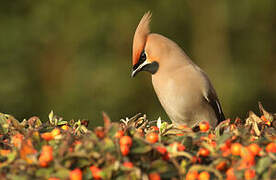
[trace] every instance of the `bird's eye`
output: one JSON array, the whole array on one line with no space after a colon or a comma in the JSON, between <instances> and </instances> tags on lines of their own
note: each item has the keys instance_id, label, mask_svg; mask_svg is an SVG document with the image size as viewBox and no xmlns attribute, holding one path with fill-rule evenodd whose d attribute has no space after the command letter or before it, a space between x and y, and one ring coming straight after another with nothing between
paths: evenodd
<instances>
[{"instance_id":1,"label":"bird's eye","mask_svg":"<svg viewBox=\"0 0 276 180\"><path fill-rule=\"evenodd\" d=\"M141 61L145 61L146 60L146 56L145 51L142 51L141 56L140 54L140 59Z\"/></svg>"}]
</instances>

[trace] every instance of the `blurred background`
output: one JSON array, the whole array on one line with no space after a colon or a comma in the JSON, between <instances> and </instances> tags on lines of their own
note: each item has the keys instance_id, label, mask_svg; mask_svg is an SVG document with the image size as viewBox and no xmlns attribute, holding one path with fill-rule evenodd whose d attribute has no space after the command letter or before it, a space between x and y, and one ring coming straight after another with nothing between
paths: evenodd
<instances>
[{"instance_id":1,"label":"blurred background","mask_svg":"<svg viewBox=\"0 0 276 180\"><path fill-rule=\"evenodd\" d=\"M149 10L153 12L151 27L152 32L163 34L178 43L185 51L200 67L206 71L214 85L220 98L226 116L233 118L237 116L246 117L248 111L253 110L258 113L257 102L261 101L267 110L276 112L276 0L247 0L243 1L223 0L177 0L173 1L161 0L151 1L141 0L137 1L123 0L114 1L106 0L84 0L80 1L70 0L50 0L42 1L20 0L1 0L0 10L0 112L13 114L16 118L21 120L36 115L45 120L51 110L68 120L73 119L89 119L91 127L102 124L101 112L105 111L113 121L117 121L121 118L132 116L139 112L146 113L150 119L156 119L160 116L166 121L168 118L161 107L152 87L149 73L140 73L135 79L130 79L132 38L139 21L145 12Z\"/></svg>"}]
</instances>

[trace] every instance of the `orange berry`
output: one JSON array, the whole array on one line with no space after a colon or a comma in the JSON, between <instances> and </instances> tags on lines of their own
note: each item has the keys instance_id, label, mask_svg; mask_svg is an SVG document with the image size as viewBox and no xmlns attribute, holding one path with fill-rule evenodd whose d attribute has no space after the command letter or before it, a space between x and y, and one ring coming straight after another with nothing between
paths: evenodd
<instances>
[{"instance_id":1,"label":"orange berry","mask_svg":"<svg viewBox=\"0 0 276 180\"><path fill-rule=\"evenodd\" d=\"M183 151L187 148L182 144L177 142L174 142L170 144L171 147L176 146L178 151Z\"/></svg>"},{"instance_id":2,"label":"orange berry","mask_svg":"<svg viewBox=\"0 0 276 180\"><path fill-rule=\"evenodd\" d=\"M11 151L10 150L0 149L0 154L1 156L5 156L9 154Z\"/></svg>"},{"instance_id":3,"label":"orange berry","mask_svg":"<svg viewBox=\"0 0 276 180\"><path fill-rule=\"evenodd\" d=\"M261 150L261 149L258 144L254 143L250 144L247 148L253 155L258 155Z\"/></svg>"},{"instance_id":4,"label":"orange berry","mask_svg":"<svg viewBox=\"0 0 276 180\"><path fill-rule=\"evenodd\" d=\"M39 165L42 167L47 167L48 165L48 163L42 159L40 157L39 159Z\"/></svg>"},{"instance_id":5,"label":"orange berry","mask_svg":"<svg viewBox=\"0 0 276 180\"><path fill-rule=\"evenodd\" d=\"M268 121L264 115L262 115L261 118L263 121Z\"/></svg>"},{"instance_id":6,"label":"orange berry","mask_svg":"<svg viewBox=\"0 0 276 180\"><path fill-rule=\"evenodd\" d=\"M159 131L159 128L156 126L151 126L151 129L157 132Z\"/></svg>"},{"instance_id":7,"label":"orange berry","mask_svg":"<svg viewBox=\"0 0 276 180\"><path fill-rule=\"evenodd\" d=\"M248 148L243 148L240 154L241 157L244 158L249 159L249 157L253 157L254 160L255 156Z\"/></svg>"},{"instance_id":8,"label":"orange berry","mask_svg":"<svg viewBox=\"0 0 276 180\"><path fill-rule=\"evenodd\" d=\"M206 171L204 171L200 173L198 177L198 180L209 180L210 178L210 174Z\"/></svg>"},{"instance_id":9,"label":"orange berry","mask_svg":"<svg viewBox=\"0 0 276 180\"><path fill-rule=\"evenodd\" d=\"M255 170L251 169L246 169L244 173L245 178L246 180L250 180L254 178L255 176Z\"/></svg>"},{"instance_id":10,"label":"orange berry","mask_svg":"<svg viewBox=\"0 0 276 180\"><path fill-rule=\"evenodd\" d=\"M12 135L11 141L14 146L18 148L21 146L24 136L22 134L18 133L16 134L13 136ZM4 139L7 140L9 139Z\"/></svg>"},{"instance_id":11,"label":"orange berry","mask_svg":"<svg viewBox=\"0 0 276 180\"><path fill-rule=\"evenodd\" d=\"M43 147L42 145L42 150L43 154L45 152L53 152L53 150L51 146L49 145L45 145Z\"/></svg>"},{"instance_id":12,"label":"orange berry","mask_svg":"<svg viewBox=\"0 0 276 180\"><path fill-rule=\"evenodd\" d=\"M220 145L220 150L222 151L226 151L230 148L225 144L227 143L222 143L224 144Z\"/></svg>"},{"instance_id":13,"label":"orange berry","mask_svg":"<svg viewBox=\"0 0 276 180\"><path fill-rule=\"evenodd\" d=\"M207 132L209 130L210 126L209 122L205 121L203 121L199 123L199 127L201 132Z\"/></svg>"},{"instance_id":14,"label":"orange berry","mask_svg":"<svg viewBox=\"0 0 276 180\"><path fill-rule=\"evenodd\" d=\"M125 162L124 161L123 166L129 168L133 168L133 163L131 162Z\"/></svg>"},{"instance_id":15,"label":"orange berry","mask_svg":"<svg viewBox=\"0 0 276 180\"><path fill-rule=\"evenodd\" d=\"M265 123L266 125L271 126L271 122L263 115L262 114L261 118Z\"/></svg>"},{"instance_id":16,"label":"orange berry","mask_svg":"<svg viewBox=\"0 0 276 180\"><path fill-rule=\"evenodd\" d=\"M39 165L42 167L46 167L49 163L50 162L53 160L53 151L52 147L48 145L44 145L42 148L41 155L39 157L38 162L39 160Z\"/></svg>"},{"instance_id":17,"label":"orange berry","mask_svg":"<svg viewBox=\"0 0 276 180\"><path fill-rule=\"evenodd\" d=\"M138 128L140 129L137 129L138 134L142 137L144 137L144 130L142 128Z\"/></svg>"},{"instance_id":18,"label":"orange berry","mask_svg":"<svg viewBox=\"0 0 276 180\"><path fill-rule=\"evenodd\" d=\"M122 146L126 146L131 147L132 145L132 138L129 136L124 136L120 138L120 145Z\"/></svg>"},{"instance_id":19,"label":"orange berry","mask_svg":"<svg viewBox=\"0 0 276 180\"><path fill-rule=\"evenodd\" d=\"M74 144L75 146L80 145L83 143L79 140L75 140L73 144Z\"/></svg>"},{"instance_id":20,"label":"orange berry","mask_svg":"<svg viewBox=\"0 0 276 180\"><path fill-rule=\"evenodd\" d=\"M225 151L222 153L223 158L224 157L228 157L227 156L231 155L231 150L229 149Z\"/></svg>"},{"instance_id":21,"label":"orange berry","mask_svg":"<svg viewBox=\"0 0 276 180\"><path fill-rule=\"evenodd\" d=\"M51 177L52 178L48 178L48 180L61 180L59 178Z\"/></svg>"},{"instance_id":22,"label":"orange berry","mask_svg":"<svg viewBox=\"0 0 276 180\"><path fill-rule=\"evenodd\" d=\"M198 160L198 157L197 156L193 156L191 160L191 161L194 165Z\"/></svg>"},{"instance_id":23,"label":"orange berry","mask_svg":"<svg viewBox=\"0 0 276 180\"><path fill-rule=\"evenodd\" d=\"M208 149L204 148L200 148L198 154L201 156L205 157L209 156L210 152Z\"/></svg>"},{"instance_id":24,"label":"orange berry","mask_svg":"<svg viewBox=\"0 0 276 180\"><path fill-rule=\"evenodd\" d=\"M169 154L170 153L165 153L162 157L163 160L168 161L170 159Z\"/></svg>"},{"instance_id":25,"label":"orange berry","mask_svg":"<svg viewBox=\"0 0 276 180\"><path fill-rule=\"evenodd\" d=\"M216 135L215 134L211 134L211 132L208 136L209 139L215 139L216 137Z\"/></svg>"},{"instance_id":26,"label":"orange berry","mask_svg":"<svg viewBox=\"0 0 276 180\"><path fill-rule=\"evenodd\" d=\"M70 172L69 177L70 175L70 180L82 180L82 171L78 168L76 169L75 169L71 171Z\"/></svg>"},{"instance_id":27,"label":"orange berry","mask_svg":"<svg viewBox=\"0 0 276 180\"><path fill-rule=\"evenodd\" d=\"M198 172L196 171L189 171L186 175L186 180L196 180L198 177Z\"/></svg>"},{"instance_id":28,"label":"orange berry","mask_svg":"<svg viewBox=\"0 0 276 180\"><path fill-rule=\"evenodd\" d=\"M159 137L157 133L153 132L152 132L148 134L147 133L146 139L148 142L153 144L157 142L158 142Z\"/></svg>"},{"instance_id":29,"label":"orange berry","mask_svg":"<svg viewBox=\"0 0 276 180\"><path fill-rule=\"evenodd\" d=\"M125 145L121 145L120 148L120 150L123 156L125 156L129 154L130 150L129 146Z\"/></svg>"},{"instance_id":30,"label":"orange berry","mask_svg":"<svg viewBox=\"0 0 276 180\"><path fill-rule=\"evenodd\" d=\"M149 180L161 180L161 178L159 174L160 173L154 172L153 172L149 174Z\"/></svg>"},{"instance_id":31,"label":"orange berry","mask_svg":"<svg viewBox=\"0 0 276 180\"><path fill-rule=\"evenodd\" d=\"M52 130L51 133L53 137L54 137L60 134L60 129L56 128Z\"/></svg>"},{"instance_id":32,"label":"orange berry","mask_svg":"<svg viewBox=\"0 0 276 180\"><path fill-rule=\"evenodd\" d=\"M210 144L214 149L217 145L216 141L211 141Z\"/></svg>"},{"instance_id":33,"label":"orange berry","mask_svg":"<svg viewBox=\"0 0 276 180\"><path fill-rule=\"evenodd\" d=\"M220 171L222 171L226 169L227 168L227 164L226 161L222 161L220 162L216 165L216 169Z\"/></svg>"},{"instance_id":34,"label":"orange berry","mask_svg":"<svg viewBox=\"0 0 276 180\"><path fill-rule=\"evenodd\" d=\"M161 146L157 146L156 149L162 156L162 159L165 160L169 160L169 155L166 148Z\"/></svg>"},{"instance_id":35,"label":"orange berry","mask_svg":"<svg viewBox=\"0 0 276 180\"><path fill-rule=\"evenodd\" d=\"M188 127L188 126L184 124L182 125L177 126L178 129L192 129Z\"/></svg>"},{"instance_id":36,"label":"orange berry","mask_svg":"<svg viewBox=\"0 0 276 180\"><path fill-rule=\"evenodd\" d=\"M61 129L65 131L66 131L70 128L69 127L68 125L65 125L61 126Z\"/></svg>"},{"instance_id":37,"label":"orange berry","mask_svg":"<svg viewBox=\"0 0 276 180\"><path fill-rule=\"evenodd\" d=\"M178 147L178 151L183 151L187 148L182 144L179 144Z\"/></svg>"},{"instance_id":38,"label":"orange berry","mask_svg":"<svg viewBox=\"0 0 276 180\"><path fill-rule=\"evenodd\" d=\"M266 147L266 151L269 152L276 153L276 143L273 142L269 143Z\"/></svg>"},{"instance_id":39,"label":"orange berry","mask_svg":"<svg viewBox=\"0 0 276 180\"><path fill-rule=\"evenodd\" d=\"M116 132L115 137L116 138L120 138L124 135L124 131L120 130Z\"/></svg>"},{"instance_id":40,"label":"orange berry","mask_svg":"<svg viewBox=\"0 0 276 180\"><path fill-rule=\"evenodd\" d=\"M227 178L225 179L228 180L237 180L236 176L235 175L234 169L233 168L229 168L226 173Z\"/></svg>"},{"instance_id":41,"label":"orange berry","mask_svg":"<svg viewBox=\"0 0 276 180\"><path fill-rule=\"evenodd\" d=\"M167 153L167 149L166 148L161 146L157 146L156 149L160 154L165 155L163 154Z\"/></svg>"},{"instance_id":42,"label":"orange berry","mask_svg":"<svg viewBox=\"0 0 276 180\"><path fill-rule=\"evenodd\" d=\"M51 132L46 132L42 134L41 135L41 136L44 140L49 141L53 139L54 138Z\"/></svg>"},{"instance_id":43,"label":"orange berry","mask_svg":"<svg viewBox=\"0 0 276 180\"><path fill-rule=\"evenodd\" d=\"M232 155L238 155L236 156L241 155L241 151L243 146L239 143L235 143L231 145L231 151Z\"/></svg>"},{"instance_id":44,"label":"orange berry","mask_svg":"<svg viewBox=\"0 0 276 180\"><path fill-rule=\"evenodd\" d=\"M97 127L97 129L96 127L94 131L96 135L96 136L101 139L103 139L105 136L104 128L102 127Z\"/></svg>"},{"instance_id":45,"label":"orange berry","mask_svg":"<svg viewBox=\"0 0 276 180\"><path fill-rule=\"evenodd\" d=\"M90 166L90 168L89 168L92 174L94 180L95 179L96 180L100 180L101 179L101 175L100 174L101 170L96 166L92 166L94 165Z\"/></svg>"}]
</instances>

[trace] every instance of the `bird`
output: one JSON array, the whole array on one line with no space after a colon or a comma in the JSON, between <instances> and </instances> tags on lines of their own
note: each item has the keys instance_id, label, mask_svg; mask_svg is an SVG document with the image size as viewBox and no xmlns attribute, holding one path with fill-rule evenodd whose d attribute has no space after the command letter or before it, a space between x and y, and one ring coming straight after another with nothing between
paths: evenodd
<instances>
[{"instance_id":1,"label":"bird","mask_svg":"<svg viewBox=\"0 0 276 180\"><path fill-rule=\"evenodd\" d=\"M160 34L150 32L151 12L149 11L144 14L137 27L133 37L132 58L132 68L131 77L135 77L139 72L144 71L151 73L152 84L156 94L163 108L174 125L178 126L185 125L191 128L198 127L199 123L206 120L213 128L226 119L216 92L206 73L189 58L184 51L178 44L166 37Z\"/></svg>"}]
</instances>

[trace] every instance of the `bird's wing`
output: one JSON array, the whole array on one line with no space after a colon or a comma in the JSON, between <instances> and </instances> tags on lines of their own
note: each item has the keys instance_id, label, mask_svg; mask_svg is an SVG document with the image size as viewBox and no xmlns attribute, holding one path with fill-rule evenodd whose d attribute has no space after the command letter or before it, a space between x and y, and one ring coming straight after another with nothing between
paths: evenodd
<instances>
[{"instance_id":1,"label":"bird's wing","mask_svg":"<svg viewBox=\"0 0 276 180\"><path fill-rule=\"evenodd\" d=\"M218 120L217 124L218 124L226 119L225 118L225 117L221 107L221 105L216 94L214 89L211 87L210 87L206 95L207 96L204 96L206 100L211 106L214 110L215 113Z\"/></svg>"},{"instance_id":2,"label":"bird's wing","mask_svg":"<svg viewBox=\"0 0 276 180\"><path fill-rule=\"evenodd\" d=\"M218 121L217 124L218 124L226 119L225 118L224 114L222 110L222 108L217 95L215 90L212 85L208 77L204 71L203 71L199 68L202 74L205 78L207 86L206 85L203 91L203 95L208 104L212 107L216 115Z\"/></svg>"}]
</instances>

